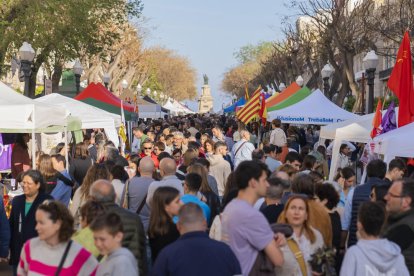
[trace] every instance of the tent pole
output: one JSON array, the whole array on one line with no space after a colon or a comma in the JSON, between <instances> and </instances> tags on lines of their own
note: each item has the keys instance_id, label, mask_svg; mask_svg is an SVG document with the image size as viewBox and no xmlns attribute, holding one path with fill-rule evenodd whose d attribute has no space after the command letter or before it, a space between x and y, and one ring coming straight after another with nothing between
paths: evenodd
<instances>
[{"instance_id":1,"label":"tent pole","mask_svg":"<svg viewBox=\"0 0 414 276\"><path fill-rule=\"evenodd\" d=\"M32 134L32 167L34 169L36 169L36 158L35 141L35 109L33 105L32 121L33 119Z\"/></svg>"},{"instance_id":2,"label":"tent pole","mask_svg":"<svg viewBox=\"0 0 414 276\"><path fill-rule=\"evenodd\" d=\"M35 132L33 127L32 132L32 168L35 169L36 169L36 159L35 142Z\"/></svg>"},{"instance_id":3,"label":"tent pole","mask_svg":"<svg viewBox=\"0 0 414 276\"><path fill-rule=\"evenodd\" d=\"M65 156L66 166L66 170L69 171L68 157L69 153L68 146L68 135L67 126L64 126L65 140L65 148L66 152Z\"/></svg>"}]
</instances>

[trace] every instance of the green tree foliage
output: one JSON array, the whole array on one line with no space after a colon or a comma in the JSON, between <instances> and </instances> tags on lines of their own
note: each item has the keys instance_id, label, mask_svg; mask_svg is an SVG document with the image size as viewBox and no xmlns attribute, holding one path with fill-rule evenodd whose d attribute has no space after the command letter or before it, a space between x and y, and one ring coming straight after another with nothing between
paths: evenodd
<instances>
[{"instance_id":1,"label":"green tree foliage","mask_svg":"<svg viewBox=\"0 0 414 276\"><path fill-rule=\"evenodd\" d=\"M33 97L35 86L35 79L38 70L43 63L48 63L50 68L61 65L66 61L84 56L91 55L101 52L107 46L115 42L119 37L118 33L113 31L117 26L121 26L126 23L129 18L138 17L142 10L141 0L126 1L122 0L67 0L63 1L57 0L3 0L0 7L0 35L1 39L0 46L0 69L11 55L15 55L23 41L30 42L37 53L33 65L31 83L31 92Z\"/></svg>"},{"instance_id":2,"label":"green tree foliage","mask_svg":"<svg viewBox=\"0 0 414 276\"><path fill-rule=\"evenodd\" d=\"M224 91L241 97L245 92L245 85L248 84L248 89L251 94L260 84L263 88L266 85L259 76L261 64L271 55L274 44L271 42L261 42L256 45L248 45L241 47L238 51L234 53L234 57L239 61L238 65L228 70L224 75L221 86Z\"/></svg>"},{"instance_id":3,"label":"green tree foliage","mask_svg":"<svg viewBox=\"0 0 414 276\"><path fill-rule=\"evenodd\" d=\"M272 42L264 41L266 42L261 42L256 45L251 44L241 47L238 51L233 54L236 59L242 64L244 64L250 62L254 62L259 60L263 57L269 55L272 51L273 47L273 43Z\"/></svg>"}]
</instances>

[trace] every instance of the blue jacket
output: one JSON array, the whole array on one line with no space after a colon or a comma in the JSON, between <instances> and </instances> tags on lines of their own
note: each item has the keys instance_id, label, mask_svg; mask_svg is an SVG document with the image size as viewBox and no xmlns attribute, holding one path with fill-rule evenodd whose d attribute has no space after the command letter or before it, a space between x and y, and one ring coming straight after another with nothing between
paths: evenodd
<instances>
[{"instance_id":1,"label":"blue jacket","mask_svg":"<svg viewBox=\"0 0 414 276\"><path fill-rule=\"evenodd\" d=\"M208 225L210 221L211 212L210 208L206 203L202 201L197 197L193 195L189 194L186 194L182 196L181 199L184 204L191 203L189 202L194 203L200 206L200 207L203 211L204 216L206 219ZM178 216L175 216L173 219L174 223L177 223L178 221Z\"/></svg>"},{"instance_id":2,"label":"blue jacket","mask_svg":"<svg viewBox=\"0 0 414 276\"><path fill-rule=\"evenodd\" d=\"M176 241L164 248L158 256L153 268L152 273L153 276L164 275L176 276L187 275L207 276L214 275L226 276L235 275L241 275L241 270L240 265L236 257L228 245L218 241L210 239L205 232L197 231L187 233L183 235Z\"/></svg>"},{"instance_id":3,"label":"blue jacket","mask_svg":"<svg viewBox=\"0 0 414 276\"><path fill-rule=\"evenodd\" d=\"M68 208L69 204L72 192L72 187L66 184L61 180L58 177L56 186L51 193L51 195L55 200L59 201L65 205ZM63 176L70 180L72 180L71 176L69 174L65 169L64 171L60 172Z\"/></svg>"},{"instance_id":4,"label":"blue jacket","mask_svg":"<svg viewBox=\"0 0 414 276\"><path fill-rule=\"evenodd\" d=\"M6 214L4 206L3 200L4 199L0 198L0 258L4 258L8 257L9 246L10 238L10 228L8 220Z\"/></svg>"}]
</instances>

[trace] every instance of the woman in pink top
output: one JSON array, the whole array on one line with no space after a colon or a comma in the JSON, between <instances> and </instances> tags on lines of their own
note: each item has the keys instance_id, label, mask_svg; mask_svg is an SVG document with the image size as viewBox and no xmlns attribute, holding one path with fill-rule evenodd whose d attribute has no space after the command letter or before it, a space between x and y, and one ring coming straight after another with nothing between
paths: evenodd
<instances>
[{"instance_id":1,"label":"woman in pink top","mask_svg":"<svg viewBox=\"0 0 414 276\"><path fill-rule=\"evenodd\" d=\"M24 245L21 254L17 274L20 275L58 275L62 276L71 275L95 275L98 262L90 253L77 243L71 240L74 229L73 225L74 221L68 210L62 203L55 201L46 201L38 207L36 214L36 230L39 236L29 240Z\"/></svg>"}]
</instances>

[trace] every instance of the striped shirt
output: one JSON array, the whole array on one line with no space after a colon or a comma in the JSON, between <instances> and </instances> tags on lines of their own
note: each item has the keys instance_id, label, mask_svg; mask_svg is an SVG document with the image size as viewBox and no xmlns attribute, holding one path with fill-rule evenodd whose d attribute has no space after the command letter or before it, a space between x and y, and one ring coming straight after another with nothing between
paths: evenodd
<instances>
[{"instance_id":1,"label":"striped shirt","mask_svg":"<svg viewBox=\"0 0 414 276\"><path fill-rule=\"evenodd\" d=\"M18 267L17 275L21 276L26 275L32 276L49 275L55 275L56 271L58 267L68 242L58 244L55 246L51 246L37 237L27 241L24 245L22 250ZM76 242L73 241L59 276L79 275L95 275L98 262L91 254Z\"/></svg>"}]
</instances>

